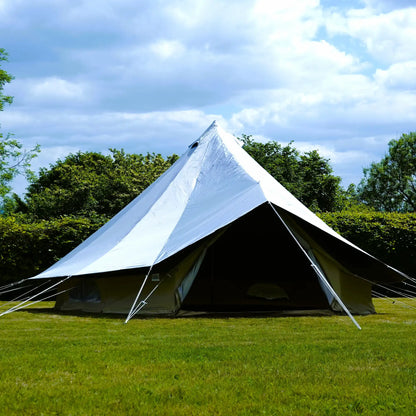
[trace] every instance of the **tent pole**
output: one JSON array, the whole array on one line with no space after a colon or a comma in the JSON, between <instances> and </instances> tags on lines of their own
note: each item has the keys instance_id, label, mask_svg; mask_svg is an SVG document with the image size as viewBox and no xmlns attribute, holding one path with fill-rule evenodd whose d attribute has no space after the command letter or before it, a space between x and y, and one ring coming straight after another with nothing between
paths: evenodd
<instances>
[{"instance_id":1,"label":"tent pole","mask_svg":"<svg viewBox=\"0 0 416 416\"><path fill-rule=\"evenodd\" d=\"M131 317L132 317L136 314L143 308L147 305L147 301L160 285L165 279L161 279L159 282L144 299L138 303L138 304L135 308L131 313Z\"/></svg>"},{"instance_id":2,"label":"tent pole","mask_svg":"<svg viewBox=\"0 0 416 416\"><path fill-rule=\"evenodd\" d=\"M357 328L361 330L360 326L340 298L321 271L315 264L307 252L304 248L300 243L292 231L284 221L278 212L272 204L268 202L271 207L282 223L297 244L301 250L311 263L311 267L313 268L316 273L318 277L325 286L331 293L342 308L352 321Z\"/></svg>"},{"instance_id":3,"label":"tent pole","mask_svg":"<svg viewBox=\"0 0 416 416\"><path fill-rule=\"evenodd\" d=\"M338 295L329 283L325 277L316 265L311 261L311 265L322 282L325 286L329 290L336 300L340 305L345 312L350 318L357 328L361 330L360 326L349 311L348 309L341 300ZM310 260L309 256L308 257Z\"/></svg>"},{"instance_id":4,"label":"tent pole","mask_svg":"<svg viewBox=\"0 0 416 416\"><path fill-rule=\"evenodd\" d=\"M144 305L140 305L141 307L136 311L135 312L136 305L139 299L145 285L150 275L153 265L151 265L138 292L138 293L132 305L130 310L124 323L127 324L128 321L133 317L134 313L141 309Z\"/></svg>"}]
</instances>

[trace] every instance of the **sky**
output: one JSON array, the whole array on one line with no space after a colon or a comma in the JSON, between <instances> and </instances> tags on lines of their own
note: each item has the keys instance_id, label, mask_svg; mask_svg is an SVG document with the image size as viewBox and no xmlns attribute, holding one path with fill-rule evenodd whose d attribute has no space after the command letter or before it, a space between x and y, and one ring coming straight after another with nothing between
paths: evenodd
<instances>
[{"instance_id":1,"label":"sky","mask_svg":"<svg viewBox=\"0 0 416 416\"><path fill-rule=\"evenodd\" d=\"M363 175L363 168L381 159L388 150L388 142L416 129L416 0L410 0L154 0L0 0L0 47L6 49L10 60L1 66L16 78L4 88L4 93L14 96L14 102L0 114L1 132L12 132L27 149L40 143L41 153L33 163L33 168L45 167L76 151L95 151L107 153L109 148L123 149L130 153L181 154L215 119L224 128L237 136L252 134L257 141L275 140L283 144L291 142L301 152L317 149L330 163L344 186L359 182ZM26 185L18 180L15 191Z\"/></svg>"}]
</instances>

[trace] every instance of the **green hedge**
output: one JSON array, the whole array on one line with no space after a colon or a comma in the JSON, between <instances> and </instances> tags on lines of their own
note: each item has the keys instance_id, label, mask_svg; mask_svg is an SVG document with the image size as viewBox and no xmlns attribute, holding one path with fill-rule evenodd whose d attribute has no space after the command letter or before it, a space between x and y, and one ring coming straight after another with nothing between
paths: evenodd
<instances>
[{"instance_id":1,"label":"green hedge","mask_svg":"<svg viewBox=\"0 0 416 416\"><path fill-rule=\"evenodd\" d=\"M103 220L94 220L83 218L74 218L66 217L55 220L26 223L17 217L0 218L0 284L13 281L32 276L47 268L75 247L103 224ZM337 213L324 213L319 215L326 223L352 242L380 259L410 275L416 277L416 214L383 213L375 212L339 212Z\"/></svg>"},{"instance_id":2,"label":"green hedge","mask_svg":"<svg viewBox=\"0 0 416 416\"><path fill-rule=\"evenodd\" d=\"M74 218L66 217L54 220L26 223L17 217L10 217L0 217L0 284L16 281L26 277L30 277L42 271L54 263L80 243L104 223L84 218Z\"/></svg>"},{"instance_id":3,"label":"green hedge","mask_svg":"<svg viewBox=\"0 0 416 416\"><path fill-rule=\"evenodd\" d=\"M319 213L321 219L347 239L366 251L383 261L396 268L416 278L416 213L393 213L371 212L353 212Z\"/></svg>"}]
</instances>

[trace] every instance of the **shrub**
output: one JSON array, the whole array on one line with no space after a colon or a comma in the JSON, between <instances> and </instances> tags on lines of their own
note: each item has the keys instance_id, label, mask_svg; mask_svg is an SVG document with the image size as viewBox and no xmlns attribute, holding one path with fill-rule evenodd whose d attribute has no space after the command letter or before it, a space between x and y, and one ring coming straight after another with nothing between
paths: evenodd
<instances>
[{"instance_id":1,"label":"shrub","mask_svg":"<svg viewBox=\"0 0 416 416\"><path fill-rule=\"evenodd\" d=\"M416 276L416 213L376 212L371 211L367 212L344 211L340 212L328 213L323 213L319 215L323 221L350 241L369 253L390 265L414 277Z\"/></svg>"},{"instance_id":2,"label":"shrub","mask_svg":"<svg viewBox=\"0 0 416 416\"><path fill-rule=\"evenodd\" d=\"M59 219L34 222L29 223L17 216L0 217L0 284L11 282L35 275L50 266L79 244L104 223L101 219L94 220L82 218L63 217Z\"/></svg>"}]
</instances>

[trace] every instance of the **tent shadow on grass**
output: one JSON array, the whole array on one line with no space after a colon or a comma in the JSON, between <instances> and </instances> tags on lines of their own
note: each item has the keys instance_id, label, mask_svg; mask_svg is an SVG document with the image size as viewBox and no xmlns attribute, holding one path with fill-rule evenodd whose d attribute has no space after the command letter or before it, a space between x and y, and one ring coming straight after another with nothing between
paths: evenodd
<instances>
[{"instance_id":1,"label":"tent shadow on grass","mask_svg":"<svg viewBox=\"0 0 416 416\"><path fill-rule=\"evenodd\" d=\"M160 319L199 319L203 318L212 319L243 318L263 318L296 317L307 317L305 316L316 317L334 316L345 315L342 313L324 309L319 310L315 309L309 310L292 310L270 311L217 311L213 312L187 311L174 315L137 315L134 319L146 320L155 318ZM61 316L81 317L92 318L111 319L120 320L123 314L105 313L98 314L81 311L59 311L52 307L47 307L43 308L32 308L20 310L30 314L41 314Z\"/></svg>"}]
</instances>

